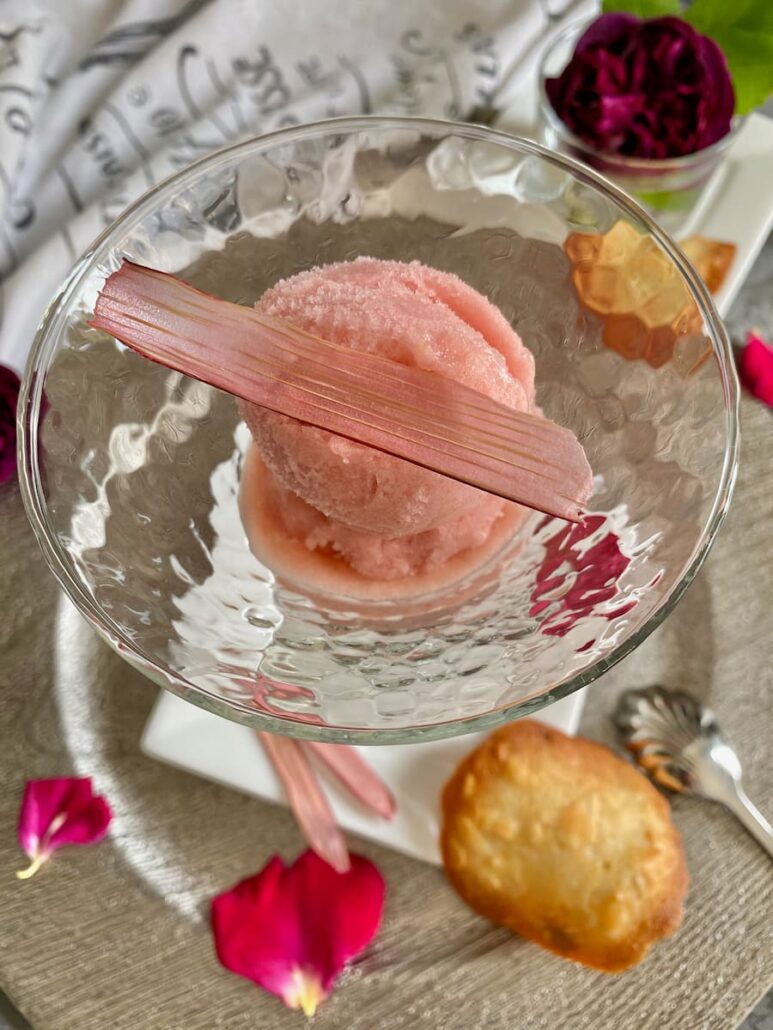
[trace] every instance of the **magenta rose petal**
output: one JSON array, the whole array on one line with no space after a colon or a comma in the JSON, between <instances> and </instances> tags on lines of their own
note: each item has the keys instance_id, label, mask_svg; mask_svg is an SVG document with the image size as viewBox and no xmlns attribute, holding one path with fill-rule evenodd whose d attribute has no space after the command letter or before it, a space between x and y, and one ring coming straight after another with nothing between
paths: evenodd
<instances>
[{"instance_id":1,"label":"magenta rose petal","mask_svg":"<svg viewBox=\"0 0 773 1030\"><path fill-rule=\"evenodd\" d=\"M740 353L738 364L739 377L742 383L752 395L769 406L773 408L773 346L769 345L757 332L749 332L746 339L746 343Z\"/></svg>"},{"instance_id":2,"label":"magenta rose petal","mask_svg":"<svg viewBox=\"0 0 773 1030\"><path fill-rule=\"evenodd\" d=\"M350 871L340 874L309 849L288 867L275 855L261 871L214 898L211 908L211 919L218 959L225 968L250 980L281 999L290 1008L301 1009L309 1018L330 992L342 969L365 949L376 934L381 922L386 885L376 867L362 856L352 855Z\"/></svg>"},{"instance_id":3,"label":"magenta rose petal","mask_svg":"<svg viewBox=\"0 0 773 1030\"><path fill-rule=\"evenodd\" d=\"M0 485L14 478L16 471L16 418L20 381L14 370L4 365L0 365Z\"/></svg>"},{"instance_id":4,"label":"magenta rose petal","mask_svg":"<svg viewBox=\"0 0 773 1030\"><path fill-rule=\"evenodd\" d=\"M26 784L19 815L18 840L31 861L27 868L16 873L21 880L31 877L56 849L66 845L83 845L97 842L103 838L109 826L112 814L105 798L93 795L91 778L56 778L30 781Z\"/></svg>"}]
</instances>

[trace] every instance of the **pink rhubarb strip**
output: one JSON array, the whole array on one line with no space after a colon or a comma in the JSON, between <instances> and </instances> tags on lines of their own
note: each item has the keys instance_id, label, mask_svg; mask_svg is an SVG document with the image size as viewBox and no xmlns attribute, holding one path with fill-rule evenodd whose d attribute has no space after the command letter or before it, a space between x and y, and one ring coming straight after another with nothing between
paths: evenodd
<instances>
[{"instance_id":1,"label":"pink rhubarb strip","mask_svg":"<svg viewBox=\"0 0 773 1030\"><path fill-rule=\"evenodd\" d=\"M347 745L313 742L304 742L302 746L332 771L346 789L364 805L386 819L392 819L396 810L396 802L388 788L356 750Z\"/></svg>"},{"instance_id":2,"label":"pink rhubarb strip","mask_svg":"<svg viewBox=\"0 0 773 1030\"><path fill-rule=\"evenodd\" d=\"M572 521L580 521L592 476L582 448L572 432L546 419L513 410L484 395L438 375L312 337L289 324L263 316L254 309L216 299L163 272L126 262L108 278L100 293L91 325L107 332L142 355L254 403L381 450L505 498Z\"/></svg>"},{"instance_id":3,"label":"pink rhubarb strip","mask_svg":"<svg viewBox=\"0 0 773 1030\"><path fill-rule=\"evenodd\" d=\"M258 731L258 736L283 785L288 801L303 835L311 848L338 872L347 872L351 866L346 843L309 761L299 742L289 738Z\"/></svg>"}]
</instances>

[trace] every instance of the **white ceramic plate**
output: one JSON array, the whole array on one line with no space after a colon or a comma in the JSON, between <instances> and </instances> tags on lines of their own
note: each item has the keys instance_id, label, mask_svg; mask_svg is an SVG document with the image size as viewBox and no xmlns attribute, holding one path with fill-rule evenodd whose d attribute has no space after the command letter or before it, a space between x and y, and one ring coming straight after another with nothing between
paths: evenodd
<instances>
[{"instance_id":1,"label":"white ceramic plate","mask_svg":"<svg viewBox=\"0 0 773 1030\"><path fill-rule=\"evenodd\" d=\"M338 823L346 830L428 862L438 863L438 799L441 788L463 756L487 735L483 733L429 743L358 748L389 786L397 800L397 814L391 821L379 820L347 796L325 773L321 773ZM282 789L254 732L247 728L204 711L164 691L159 698L144 731L141 747L146 754L180 768L271 802L285 804ZM539 713L541 720L572 734L576 731L583 702L575 693Z\"/></svg>"}]
</instances>

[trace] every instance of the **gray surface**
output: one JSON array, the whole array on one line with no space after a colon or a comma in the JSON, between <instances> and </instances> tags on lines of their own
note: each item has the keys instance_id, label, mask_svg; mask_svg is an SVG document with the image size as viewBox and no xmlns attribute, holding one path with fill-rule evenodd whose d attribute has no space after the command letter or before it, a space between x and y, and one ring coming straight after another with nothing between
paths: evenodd
<instances>
[{"instance_id":1,"label":"gray surface","mask_svg":"<svg viewBox=\"0 0 773 1030\"><path fill-rule=\"evenodd\" d=\"M769 993L759 1004L743 1024L742 1030L773 1030L773 993Z\"/></svg>"},{"instance_id":2,"label":"gray surface","mask_svg":"<svg viewBox=\"0 0 773 1030\"><path fill-rule=\"evenodd\" d=\"M0 1030L28 1030L30 1025L17 1011L3 994L0 994Z\"/></svg>"}]
</instances>

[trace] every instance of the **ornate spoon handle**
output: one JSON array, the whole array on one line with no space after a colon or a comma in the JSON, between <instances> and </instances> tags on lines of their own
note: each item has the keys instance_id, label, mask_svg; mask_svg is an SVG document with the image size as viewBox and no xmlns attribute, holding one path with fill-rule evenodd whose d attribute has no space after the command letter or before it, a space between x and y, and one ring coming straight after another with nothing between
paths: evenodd
<instances>
[{"instance_id":1,"label":"ornate spoon handle","mask_svg":"<svg viewBox=\"0 0 773 1030\"><path fill-rule=\"evenodd\" d=\"M751 801L746 794L741 784L734 784L735 788L733 793L721 800L737 818L749 833L772 858L773 856L773 827Z\"/></svg>"}]
</instances>

